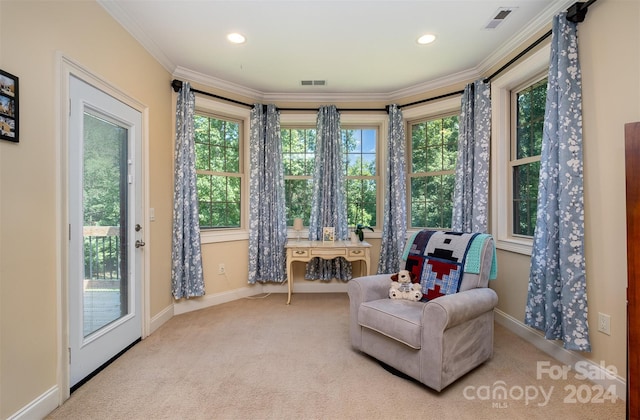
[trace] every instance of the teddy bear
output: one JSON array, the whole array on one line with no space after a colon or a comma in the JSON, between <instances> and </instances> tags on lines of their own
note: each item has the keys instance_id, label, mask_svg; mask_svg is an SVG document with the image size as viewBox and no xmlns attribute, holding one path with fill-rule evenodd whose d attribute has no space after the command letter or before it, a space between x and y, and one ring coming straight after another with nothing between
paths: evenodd
<instances>
[{"instance_id":1,"label":"teddy bear","mask_svg":"<svg viewBox=\"0 0 640 420\"><path fill-rule=\"evenodd\" d=\"M413 301L418 301L422 298L421 283L413 283L415 276L407 270L400 270L399 272L391 276L392 282L389 292L389 297L392 299L403 299Z\"/></svg>"}]
</instances>

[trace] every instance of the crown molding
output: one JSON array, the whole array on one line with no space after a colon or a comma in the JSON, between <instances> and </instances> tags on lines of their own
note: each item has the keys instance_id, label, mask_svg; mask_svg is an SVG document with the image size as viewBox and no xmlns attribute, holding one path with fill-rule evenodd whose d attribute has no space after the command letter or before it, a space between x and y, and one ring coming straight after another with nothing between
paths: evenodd
<instances>
[{"instance_id":1,"label":"crown molding","mask_svg":"<svg viewBox=\"0 0 640 420\"><path fill-rule=\"evenodd\" d=\"M476 66L478 74L485 74L494 66L504 60L519 47L526 42L537 33L552 23L552 19L558 12L566 11L568 7L575 3L575 0L564 0L560 1L554 1L533 20L529 22L526 26L513 37L503 44L495 51L484 60Z\"/></svg>"},{"instance_id":2,"label":"crown molding","mask_svg":"<svg viewBox=\"0 0 640 420\"><path fill-rule=\"evenodd\" d=\"M172 74L173 78L184 79L190 82L195 82L204 86L243 96L260 102L264 100L265 95L263 92L230 82L185 68L180 66L178 66Z\"/></svg>"},{"instance_id":3,"label":"crown molding","mask_svg":"<svg viewBox=\"0 0 640 420\"><path fill-rule=\"evenodd\" d=\"M388 101L388 94L372 93L327 93L302 92L298 93L264 93L264 99L269 102L288 102L292 103L317 102L367 102Z\"/></svg>"},{"instance_id":4,"label":"crown molding","mask_svg":"<svg viewBox=\"0 0 640 420\"><path fill-rule=\"evenodd\" d=\"M167 57L153 40L145 34L136 22L132 20L128 16L117 3L106 0L96 0L99 5L106 11L130 34L137 40L146 51L150 54L171 74L177 66Z\"/></svg>"},{"instance_id":5,"label":"crown molding","mask_svg":"<svg viewBox=\"0 0 640 420\"><path fill-rule=\"evenodd\" d=\"M247 97L257 101L278 103L287 102L291 103L344 102L392 102L438 89L478 79L482 75L475 69L467 70L416 85L389 93L315 93L311 92L291 93L278 93L262 92L197 72L178 66L173 74L173 78L184 79L208 87L221 90L230 94L235 94Z\"/></svg>"},{"instance_id":6,"label":"crown molding","mask_svg":"<svg viewBox=\"0 0 640 420\"><path fill-rule=\"evenodd\" d=\"M386 102L391 103L414 96L423 95L428 92L478 79L488 72L491 68L502 61L538 32L548 26L556 14L567 9L575 0L554 1L539 15L513 37L502 45L493 53L475 67L450 75L387 93L318 93L310 92L290 93L264 92L197 72L177 65L166 56L154 41L145 34L135 22L131 20L123 10L115 3L108 0L96 0L116 21L140 43L164 68L176 78L183 79L232 94L239 95L260 102L288 102L292 103L315 102Z\"/></svg>"},{"instance_id":7,"label":"crown molding","mask_svg":"<svg viewBox=\"0 0 640 420\"><path fill-rule=\"evenodd\" d=\"M481 77L481 74L475 69L466 70L416 85L389 93L388 98L391 102L418 95L424 94L428 92L447 87L475 80Z\"/></svg>"}]
</instances>

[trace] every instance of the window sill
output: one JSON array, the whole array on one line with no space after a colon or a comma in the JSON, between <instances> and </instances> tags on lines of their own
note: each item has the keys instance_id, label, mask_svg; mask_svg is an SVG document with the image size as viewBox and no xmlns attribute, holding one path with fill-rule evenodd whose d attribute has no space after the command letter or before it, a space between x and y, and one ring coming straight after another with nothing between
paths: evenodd
<instances>
[{"instance_id":1,"label":"window sill","mask_svg":"<svg viewBox=\"0 0 640 420\"><path fill-rule=\"evenodd\" d=\"M502 250L525 255L532 255L532 240L522 239L510 238L508 239L496 239L496 248Z\"/></svg>"},{"instance_id":2,"label":"window sill","mask_svg":"<svg viewBox=\"0 0 640 420\"><path fill-rule=\"evenodd\" d=\"M249 232L246 230L232 229L234 230L209 230L201 231L201 244L215 243L236 241L245 240L249 240Z\"/></svg>"}]
</instances>

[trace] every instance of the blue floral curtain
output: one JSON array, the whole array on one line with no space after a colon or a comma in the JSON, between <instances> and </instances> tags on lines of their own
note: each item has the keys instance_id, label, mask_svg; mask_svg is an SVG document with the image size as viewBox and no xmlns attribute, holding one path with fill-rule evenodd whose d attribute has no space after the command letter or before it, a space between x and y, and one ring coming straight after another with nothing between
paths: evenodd
<instances>
[{"instance_id":1,"label":"blue floral curtain","mask_svg":"<svg viewBox=\"0 0 640 420\"><path fill-rule=\"evenodd\" d=\"M401 110L395 105L390 105L389 110L388 155L385 174L386 184L381 250L378 270L380 274L397 272L400 268L400 262L404 248L407 227L406 222L406 164L405 151L406 145L403 116Z\"/></svg>"},{"instance_id":2,"label":"blue floral curtain","mask_svg":"<svg viewBox=\"0 0 640 420\"><path fill-rule=\"evenodd\" d=\"M342 143L340 125L340 115L334 105L319 108L317 122L317 135L316 144L313 195L309 229L309 240L322 240L322 233L323 227L335 227L335 240L346 240L348 236L347 216L344 177ZM340 257L332 260L313 259L307 264L305 278L313 280L318 279L328 281L334 278L345 281L352 279L352 268L351 263Z\"/></svg>"},{"instance_id":3,"label":"blue floral curtain","mask_svg":"<svg viewBox=\"0 0 640 420\"><path fill-rule=\"evenodd\" d=\"M456 168L454 196L454 204L452 218L452 230L464 232L477 232L486 233L488 225L488 202L491 120L490 84L479 80L466 86L463 94L459 125L458 150Z\"/></svg>"},{"instance_id":4,"label":"blue floral curtain","mask_svg":"<svg viewBox=\"0 0 640 420\"><path fill-rule=\"evenodd\" d=\"M172 243L172 265L171 274L173 295L176 299L200 296L205 294L203 274L199 222L198 200L197 196L195 163L194 123L195 95L191 92L189 83L185 82L178 94L176 109L176 133L175 152L173 230Z\"/></svg>"},{"instance_id":5,"label":"blue floral curtain","mask_svg":"<svg viewBox=\"0 0 640 420\"><path fill-rule=\"evenodd\" d=\"M532 254L530 278L525 316L525 323L544 332L547 339L562 340L565 348L572 350L591 351L587 318L587 299L584 252L584 218L582 136L581 74L578 57L577 24L565 20L566 12L554 17L552 32L551 52L542 146L536 224Z\"/></svg>"},{"instance_id":6,"label":"blue floral curtain","mask_svg":"<svg viewBox=\"0 0 640 420\"><path fill-rule=\"evenodd\" d=\"M249 220L249 283L264 282L284 282L286 278L286 259L285 246L287 235L284 182L279 113L274 105L263 106L256 103L251 113L250 155Z\"/></svg>"}]
</instances>

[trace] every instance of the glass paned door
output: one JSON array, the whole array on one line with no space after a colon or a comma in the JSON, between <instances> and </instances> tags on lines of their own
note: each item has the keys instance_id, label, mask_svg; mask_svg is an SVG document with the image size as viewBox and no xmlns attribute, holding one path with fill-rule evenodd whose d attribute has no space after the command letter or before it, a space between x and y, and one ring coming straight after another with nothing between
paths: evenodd
<instances>
[{"instance_id":1,"label":"glass paned door","mask_svg":"<svg viewBox=\"0 0 640 420\"><path fill-rule=\"evenodd\" d=\"M142 114L109 94L71 75L69 79L70 114L69 121L68 166L69 243L68 258L70 385L72 390L103 365L140 338L142 334L142 295L141 288L143 247L141 174L142 158Z\"/></svg>"},{"instance_id":2,"label":"glass paned door","mask_svg":"<svg viewBox=\"0 0 640 420\"><path fill-rule=\"evenodd\" d=\"M86 337L103 327L129 313L128 297L128 260L127 221L128 129L108 120L103 116L84 111L83 180L83 237L84 241L83 318L83 333Z\"/></svg>"}]
</instances>

